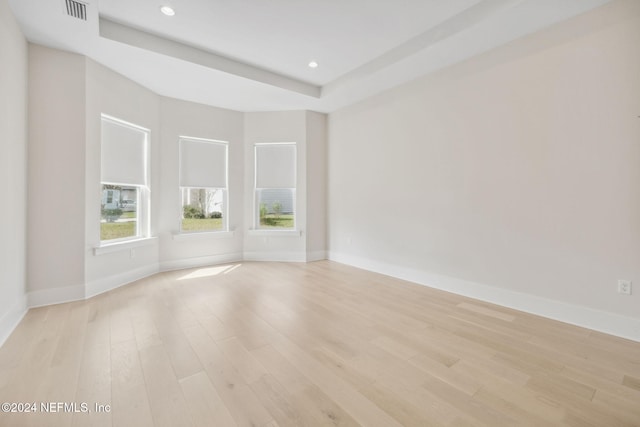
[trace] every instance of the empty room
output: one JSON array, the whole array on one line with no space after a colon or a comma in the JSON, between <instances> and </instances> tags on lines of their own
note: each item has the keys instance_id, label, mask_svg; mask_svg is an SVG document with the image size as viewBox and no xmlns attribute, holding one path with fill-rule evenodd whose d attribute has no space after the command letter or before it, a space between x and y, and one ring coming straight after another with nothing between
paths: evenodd
<instances>
[{"instance_id":1,"label":"empty room","mask_svg":"<svg viewBox=\"0 0 640 427\"><path fill-rule=\"evenodd\" d=\"M0 426L207 426L236 427L334 426L640 426L640 0L138 0L0 0L0 183L4 200L0 213Z\"/></svg>"}]
</instances>

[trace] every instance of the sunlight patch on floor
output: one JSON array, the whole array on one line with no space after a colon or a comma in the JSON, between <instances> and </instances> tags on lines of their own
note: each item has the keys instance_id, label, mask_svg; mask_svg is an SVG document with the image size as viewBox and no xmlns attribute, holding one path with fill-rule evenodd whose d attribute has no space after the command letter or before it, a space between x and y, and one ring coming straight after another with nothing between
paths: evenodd
<instances>
[{"instance_id":1,"label":"sunlight patch on floor","mask_svg":"<svg viewBox=\"0 0 640 427\"><path fill-rule=\"evenodd\" d=\"M177 279L179 280L184 280L216 276L222 274L227 274L235 270L241 266L241 264L230 265L209 267L199 269L191 272Z\"/></svg>"}]
</instances>

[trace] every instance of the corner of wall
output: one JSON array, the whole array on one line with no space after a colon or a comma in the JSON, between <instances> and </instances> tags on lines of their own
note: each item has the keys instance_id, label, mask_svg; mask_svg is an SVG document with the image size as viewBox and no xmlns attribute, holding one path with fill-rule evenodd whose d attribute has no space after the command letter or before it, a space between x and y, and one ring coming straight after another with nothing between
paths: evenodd
<instances>
[{"instance_id":1,"label":"corner of wall","mask_svg":"<svg viewBox=\"0 0 640 427\"><path fill-rule=\"evenodd\" d=\"M27 296L23 295L16 300L12 307L0 317L0 348L3 345L18 325L28 310L27 303Z\"/></svg>"},{"instance_id":2,"label":"corner of wall","mask_svg":"<svg viewBox=\"0 0 640 427\"><path fill-rule=\"evenodd\" d=\"M28 151L28 81L29 77L28 60L29 45L23 34L7 0L0 0L0 62L2 69L0 73L0 93L2 97L0 120L0 178L3 191L3 199L10 203L11 208L0 213L0 297L0 346L4 343L26 313L27 237L28 230L26 217L27 207L28 169L27 165Z\"/></svg>"}]
</instances>

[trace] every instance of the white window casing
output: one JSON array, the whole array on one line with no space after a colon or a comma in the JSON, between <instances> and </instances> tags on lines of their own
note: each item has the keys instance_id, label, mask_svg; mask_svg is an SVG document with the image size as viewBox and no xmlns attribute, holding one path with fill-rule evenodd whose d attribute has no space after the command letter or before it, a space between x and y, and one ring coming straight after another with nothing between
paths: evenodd
<instances>
[{"instance_id":1,"label":"white window casing","mask_svg":"<svg viewBox=\"0 0 640 427\"><path fill-rule=\"evenodd\" d=\"M128 248L140 244L150 238L150 217L149 160L150 130L107 115L101 114L101 168L100 175L103 192L101 205L103 210L101 222L100 250L94 252L97 254ZM102 234L105 222L135 222L133 234L122 233L122 237ZM117 218L109 220L105 210L111 210L119 209L129 212L134 212L134 217L125 217L124 221L117 214ZM123 199L123 192L127 192L127 200ZM106 188L113 185L117 188ZM122 203L127 201L127 207Z\"/></svg>"}]
</instances>

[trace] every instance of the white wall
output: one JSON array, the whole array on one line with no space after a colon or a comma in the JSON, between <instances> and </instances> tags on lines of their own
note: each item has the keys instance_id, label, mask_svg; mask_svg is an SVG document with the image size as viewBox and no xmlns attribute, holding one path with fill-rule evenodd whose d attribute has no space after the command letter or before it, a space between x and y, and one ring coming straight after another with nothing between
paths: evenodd
<instances>
[{"instance_id":1,"label":"white wall","mask_svg":"<svg viewBox=\"0 0 640 427\"><path fill-rule=\"evenodd\" d=\"M640 101L640 2L618 1L471 60L329 115L329 214L331 255L334 259L614 333L640 339ZM631 297L616 293L617 279L633 279L637 291Z\"/></svg>"},{"instance_id":2,"label":"white wall","mask_svg":"<svg viewBox=\"0 0 640 427\"><path fill-rule=\"evenodd\" d=\"M157 217L160 241L160 259L161 269L169 269L242 259L242 231L244 227L244 167L243 113L167 98L161 98L160 106L161 122L161 186L164 190L160 202L159 210L155 213ZM179 182L179 151L178 140L179 136L186 136L227 141L229 145L228 160L228 220L229 230L234 230L233 235L220 238L216 234L193 235L176 240L173 233L179 233L181 213Z\"/></svg>"},{"instance_id":3,"label":"white wall","mask_svg":"<svg viewBox=\"0 0 640 427\"><path fill-rule=\"evenodd\" d=\"M34 306L79 299L158 271L158 243L130 250L95 256L92 250L100 244L100 144L101 112L151 129L150 169L159 172L159 97L148 90L80 55L29 44L29 122L28 279L29 305ZM159 173L155 172L151 179L151 210L158 210ZM152 235L158 233L152 221Z\"/></svg>"},{"instance_id":4,"label":"white wall","mask_svg":"<svg viewBox=\"0 0 640 427\"><path fill-rule=\"evenodd\" d=\"M4 341L10 332L24 314L26 306L26 246L27 178L27 121L28 57L27 44L9 7L7 0L0 0L0 87L0 164L0 188L5 202L0 210L0 275L0 346Z\"/></svg>"},{"instance_id":5,"label":"white wall","mask_svg":"<svg viewBox=\"0 0 640 427\"><path fill-rule=\"evenodd\" d=\"M162 97L95 62L82 56L31 44L30 57L33 66L30 74L31 100L31 146L29 160L31 164L29 218L29 297L30 305L50 304L88 297L160 271L246 259L303 261L323 257L325 229L324 190L311 198L307 196L307 167L319 175L309 181L309 192L324 188L326 152L325 115L305 112L261 113L241 113ZM100 171L101 117L103 113L150 129L151 239L141 246L95 251L100 245ZM178 136L187 136L229 141L229 224L231 232L222 237L202 234L176 237L180 217ZM298 143L298 172L297 219L300 235L289 237L245 235L253 222L253 143L269 141L294 141ZM307 202L314 208L312 233L307 236ZM316 159L310 165L306 154L307 144L312 144ZM308 241L315 251L309 255L305 252Z\"/></svg>"},{"instance_id":6,"label":"white wall","mask_svg":"<svg viewBox=\"0 0 640 427\"><path fill-rule=\"evenodd\" d=\"M244 114L245 159L244 166L244 197L245 203L244 216L245 220L244 259L251 260L309 261L326 258L326 114L307 111L286 111L284 112L253 112ZM254 189L255 144L267 142L296 142L297 148L296 229L299 233L295 234L266 230L253 231L256 211Z\"/></svg>"},{"instance_id":7,"label":"white wall","mask_svg":"<svg viewBox=\"0 0 640 427\"><path fill-rule=\"evenodd\" d=\"M263 260L302 261L306 260L306 243L305 238L307 225L306 214L307 210L306 173L306 111L287 111L285 112L259 112L245 113L244 118L245 153L244 173L245 179L244 191L245 209L244 215L246 227L250 229L254 228L255 209L254 194L254 170L255 158L254 147L255 143L276 142L297 142L297 179L296 202L296 227L302 234L294 236L282 236L272 233L268 235L252 235L251 231L245 232L244 245L244 258L251 260Z\"/></svg>"},{"instance_id":8,"label":"white wall","mask_svg":"<svg viewBox=\"0 0 640 427\"><path fill-rule=\"evenodd\" d=\"M94 255L93 248L98 247L100 243L100 200L101 196L100 175L101 113L150 129L150 156L149 161L150 179L151 235L156 237L159 231L155 214L159 211L162 196L160 158L160 121L159 96L134 82L87 58L86 78L87 82L86 105L86 183L85 187L86 195L85 215L86 221L85 261L85 282L89 296L93 294L156 272L158 268L158 241L143 247L98 255Z\"/></svg>"},{"instance_id":9,"label":"white wall","mask_svg":"<svg viewBox=\"0 0 640 427\"><path fill-rule=\"evenodd\" d=\"M306 239L307 261L312 261L326 258L327 240L327 142L327 115L308 111L306 115L306 139L307 153L306 160L307 182L307 228Z\"/></svg>"},{"instance_id":10,"label":"white wall","mask_svg":"<svg viewBox=\"0 0 640 427\"><path fill-rule=\"evenodd\" d=\"M84 241L85 171L84 167L85 145L84 123L85 119L85 57L29 44L29 139L28 160L29 164L28 185L28 277L29 305L38 305L49 302L53 288L57 298L72 299L83 297L84 271L83 257Z\"/></svg>"}]
</instances>

